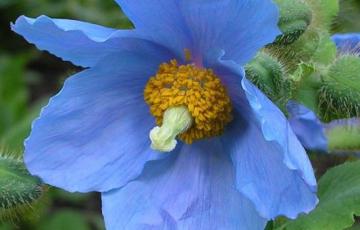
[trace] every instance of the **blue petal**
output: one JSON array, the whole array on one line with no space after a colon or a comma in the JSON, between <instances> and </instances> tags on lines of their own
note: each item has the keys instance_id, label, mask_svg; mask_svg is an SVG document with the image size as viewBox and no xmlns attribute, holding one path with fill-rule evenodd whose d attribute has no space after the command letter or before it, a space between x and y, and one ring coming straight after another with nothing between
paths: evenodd
<instances>
[{"instance_id":1,"label":"blue petal","mask_svg":"<svg viewBox=\"0 0 360 230\"><path fill-rule=\"evenodd\" d=\"M44 108L39 118L34 122L31 134L25 144L25 163L32 174L40 177L47 183L71 191L85 192L90 191L105 191L120 187L140 174L146 162L157 158L159 154L149 149L150 144L148 134L155 123L143 98L143 90L148 78L154 74L161 62L167 61L172 57L158 47L146 42L138 41L134 45L140 49L132 52L120 52L116 55L106 58L94 67L69 78L65 83L64 87L58 95L51 99L49 105ZM150 52L154 48L157 52Z\"/></svg>"},{"instance_id":2,"label":"blue petal","mask_svg":"<svg viewBox=\"0 0 360 230\"><path fill-rule=\"evenodd\" d=\"M46 16L41 16L35 19L22 16L17 19L15 23L11 25L13 31L23 36L27 41L36 45L41 50L45 50L67 61L70 61L77 65L84 67L92 67L103 57L117 51L117 47L120 46L121 42L118 38L129 36L131 32L127 31L121 31L79 21L62 19L52 19Z\"/></svg>"},{"instance_id":3,"label":"blue petal","mask_svg":"<svg viewBox=\"0 0 360 230\"><path fill-rule=\"evenodd\" d=\"M189 35L189 30L183 19L182 13L179 9L180 1L174 0L143 0L139 1L127 0L115 0L121 7L123 12L128 16L135 26L137 32L152 40L171 48L177 54L177 58L183 57L184 52L184 48L191 48L191 38Z\"/></svg>"},{"instance_id":4,"label":"blue petal","mask_svg":"<svg viewBox=\"0 0 360 230\"><path fill-rule=\"evenodd\" d=\"M359 55L360 49L360 33L352 33L348 34L334 34L332 38L334 42L335 42L340 53L355 53Z\"/></svg>"},{"instance_id":5,"label":"blue petal","mask_svg":"<svg viewBox=\"0 0 360 230\"><path fill-rule=\"evenodd\" d=\"M311 165L303 148L292 131L285 117L278 108L244 77L244 69L232 61L222 61L223 52L213 53L212 59L207 60L207 66L213 69L227 87L234 109L234 119L221 138L225 149L230 152L236 169L237 187L239 191L252 201L262 216L269 219L282 215L292 218L296 217L298 213L311 211L317 203L316 192L316 182Z\"/></svg>"},{"instance_id":6,"label":"blue petal","mask_svg":"<svg viewBox=\"0 0 360 230\"><path fill-rule=\"evenodd\" d=\"M280 32L277 26L278 20L278 10L275 4L270 0L254 0L250 1L228 0L145 0L138 1L127 0L116 0L135 25L136 31L162 44L175 50L179 56L183 56L184 49L187 48L193 51L193 55L195 62L200 63L202 58L212 49L222 49L226 51L225 59L233 59L240 64L244 64L261 48L265 45L273 41Z\"/></svg>"},{"instance_id":7,"label":"blue petal","mask_svg":"<svg viewBox=\"0 0 360 230\"><path fill-rule=\"evenodd\" d=\"M235 108L235 119L226 132L222 139L225 147L231 152L233 161L236 168L237 180L237 186L240 191L254 203L257 209L264 218L274 218L280 215L284 215L290 218L295 218L299 213L303 212L307 213L313 209L318 201L316 195L316 182L310 162L303 148L292 131L285 117L279 109L254 86L246 79L246 78L242 78L242 86L250 105L246 107L242 103L234 102ZM239 93L239 97L235 100L242 100L243 95Z\"/></svg>"},{"instance_id":8,"label":"blue petal","mask_svg":"<svg viewBox=\"0 0 360 230\"><path fill-rule=\"evenodd\" d=\"M293 101L290 101L287 106L287 109L290 115L289 124L290 122L291 127L301 143L306 149L327 152L328 146L328 142L325 134L325 130L323 125L316 115L309 109L304 106Z\"/></svg>"},{"instance_id":9,"label":"blue petal","mask_svg":"<svg viewBox=\"0 0 360 230\"><path fill-rule=\"evenodd\" d=\"M104 214L107 230L128 229L192 229L205 230L212 229L263 230L267 221L258 215L252 204L235 189L235 176L229 155L223 152L220 144L217 139L208 140L184 146L180 153L165 160L148 164L142 176L120 189L105 193L102 196Z\"/></svg>"}]
</instances>

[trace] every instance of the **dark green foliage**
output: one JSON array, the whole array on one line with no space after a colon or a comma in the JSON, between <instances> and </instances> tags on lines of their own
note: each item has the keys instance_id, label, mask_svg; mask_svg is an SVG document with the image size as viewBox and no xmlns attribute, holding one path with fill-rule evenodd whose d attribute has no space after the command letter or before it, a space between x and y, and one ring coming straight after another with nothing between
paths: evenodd
<instances>
[{"instance_id":1,"label":"dark green foliage","mask_svg":"<svg viewBox=\"0 0 360 230\"><path fill-rule=\"evenodd\" d=\"M18 16L23 15L31 17L36 17L44 14L54 18L71 18L117 28L129 28L133 26L122 13L114 0L40 0L36 1L6 0L0 0L0 26L1 30L0 43L0 144L6 147L12 154L0 157L0 217L0 230L29 229L33 230L43 229L104 229L101 216L100 203L96 196L88 196L81 194L72 194L63 192L59 196L60 192L45 192L43 187L38 180L30 176L21 162L24 139L29 135L31 123L38 115L41 107L47 103L50 95L54 95L60 88L64 78L81 70L68 63L65 63L45 52L38 51L34 46L27 44L25 40L11 31L9 26L11 21L15 21ZM67 206L70 210L62 210L59 206Z\"/></svg>"},{"instance_id":2,"label":"dark green foliage","mask_svg":"<svg viewBox=\"0 0 360 230\"><path fill-rule=\"evenodd\" d=\"M20 55L11 57L11 58L7 55L0 55L0 135L6 131L15 123L21 119L21 118L27 110L27 97L28 95L25 83L25 79L23 78L25 66L29 58L28 55Z\"/></svg>"},{"instance_id":3,"label":"dark green foliage","mask_svg":"<svg viewBox=\"0 0 360 230\"><path fill-rule=\"evenodd\" d=\"M56 213L47 220L46 220L42 223L41 224L39 230L50 230L48 229L55 230L91 230L90 226L87 222L86 217L80 213L75 211L76 210L61 210Z\"/></svg>"},{"instance_id":4,"label":"dark green foliage","mask_svg":"<svg viewBox=\"0 0 360 230\"><path fill-rule=\"evenodd\" d=\"M329 170L319 181L319 189L318 194L320 201L318 207L308 215L303 215L294 221L289 220L275 229L294 230L342 230L346 229L354 224L354 215L360 215L360 161L349 163L347 163Z\"/></svg>"}]
</instances>

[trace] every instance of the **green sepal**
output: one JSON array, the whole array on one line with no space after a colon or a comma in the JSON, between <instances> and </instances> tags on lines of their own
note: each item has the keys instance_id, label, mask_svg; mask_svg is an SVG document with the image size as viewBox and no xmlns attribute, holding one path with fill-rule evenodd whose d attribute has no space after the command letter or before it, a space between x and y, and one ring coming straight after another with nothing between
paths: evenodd
<instances>
[{"instance_id":1,"label":"green sepal","mask_svg":"<svg viewBox=\"0 0 360 230\"><path fill-rule=\"evenodd\" d=\"M312 56L311 57L311 62L312 62L318 65L318 70L320 70L326 66L330 64L335 60L337 53L337 49L336 45L332 40L329 34L324 32L320 34L317 46Z\"/></svg>"},{"instance_id":2,"label":"green sepal","mask_svg":"<svg viewBox=\"0 0 360 230\"><path fill-rule=\"evenodd\" d=\"M281 108L285 108L285 104L291 96L291 83L289 79L287 79L285 72L281 63L275 58L264 52L260 52L249 64L247 64L245 68L246 72L246 77L253 83L273 101Z\"/></svg>"},{"instance_id":3,"label":"green sepal","mask_svg":"<svg viewBox=\"0 0 360 230\"><path fill-rule=\"evenodd\" d=\"M329 120L345 118L355 117L360 115L360 58L356 56L340 56L334 63L323 77L323 85L320 92L319 98L322 114L325 120Z\"/></svg>"},{"instance_id":4,"label":"green sepal","mask_svg":"<svg viewBox=\"0 0 360 230\"><path fill-rule=\"evenodd\" d=\"M301 63L296 70L291 76L292 81L293 79L295 91L294 89L293 93L292 98L304 105L308 108L317 113L318 103L318 91L320 88L320 77L316 70L315 66L310 64Z\"/></svg>"},{"instance_id":5,"label":"green sepal","mask_svg":"<svg viewBox=\"0 0 360 230\"><path fill-rule=\"evenodd\" d=\"M279 6L280 12L280 17L278 25L283 34L278 36L274 44L278 44L285 45L290 44L296 41L306 30L310 24L312 18L312 14L311 10L308 5L301 1L297 0L276 0L277 5Z\"/></svg>"},{"instance_id":6,"label":"green sepal","mask_svg":"<svg viewBox=\"0 0 360 230\"><path fill-rule=\"evenodd\" d=\"M34 203L40 199L44 191L41 181L37 178L31 176L28 172L21 160L12 158L11 156L0 155L0 219L16 219L20 215L30 209L33 203Z\"/></svg>"},{"instance_id":7,"label":"green sepal","mask_svg":"<svg viewBox=\"0 0 360 230\"><path fill-rule=\"evenodd\" d=\"M297 220L289 220L275 229L298 230L341 230L346 229L354 224L354 215L360 216L360 161L356 161L351 163L346 163L331 169L320 179L318 195L320 201L316 209L307 215L301 215Z\"/></svg>"}]
</instances>

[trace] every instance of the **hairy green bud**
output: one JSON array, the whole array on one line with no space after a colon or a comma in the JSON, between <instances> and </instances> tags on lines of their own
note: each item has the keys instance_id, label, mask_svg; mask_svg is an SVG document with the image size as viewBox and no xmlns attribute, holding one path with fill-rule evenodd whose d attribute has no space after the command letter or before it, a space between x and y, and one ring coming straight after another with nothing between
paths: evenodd
<instances>
[{"instance_id":1,"label":"hairy green bud","mask_svg":"<svg viewBox=\"0 0 360 230\"><path fill-rule=\"evenodd\" d=\"M327 73L323 78L323 84L319 96L320 107L323 114L324 119L327 120L355 117L360 115L360 58L355 56L343 56L338 59L335 62L329 69Z\"/></svg>"},{"instance_id":2,"label":"hairy green bud","mask_svg":"<svg viewBox=\"0 0 360 230\"><path fill-rule=\"evenodd\" d=\"M312 27L317 30L329 31L333 22L339 11L339 0L305 0L305 1L311 8L314 13L312 23Z\"/></svg>"},{"instance_id":3,"label":"hairy green bud","mask_svg":"<svg viewBox=\"0 0 360 230\"><path fill-rule=\"evenodd\" d=\"M275 58L264 52L260 52L245 68L247 78L251 81L260 89L271 99L275 102L282 108L290 97L290 82L285 76L285 72L283 68L281 63Z\"/></svg>"},{"instance_id":4,"label":"hairy green bud","mask_svg":"<svg viewBox=\"0 0 360 230\"><path fill-rule=\"evenodd\" d=\"M275 44L280 44L285 45L290 44L296 41L306 30L310 24L312 18L312 14L311 10L308 5L301 1L297 0L276 0L277 3L280 9L280 13L279 26L283 34L277 37Z\"/></svg>"},{"instance_id":5,"label":"hairy green bud","mask_svg":"<svg viewBox=\"0 0 360 230\"><path fill-rule=\"evenodd\" d=\"M267 52L276 57L283 63L287 70L291 73L296 70L299 64L304 63L313 64L317 64L317 68L329 65L334 61L337 52L335 43L331 39L329 33L325 32L319 32L312 30L307 30L298 40L291 44L287 45L271 45L266 48L266 52Z\"/></svg>"},{"instance_id":6,"label":"hairy green bud","mask_svg":"<svg viewBox=\"0 0 360 230\"><path fill-rule=\"evenodd\" d=\"M39 179L33 177L29 174L21 160L15 159L8 156L0 155L0 219L14 219L20 214L27 211L35 201L36 201L42 196L43 192L43 188L41 183Z\"/></svg>"}]
</instances>

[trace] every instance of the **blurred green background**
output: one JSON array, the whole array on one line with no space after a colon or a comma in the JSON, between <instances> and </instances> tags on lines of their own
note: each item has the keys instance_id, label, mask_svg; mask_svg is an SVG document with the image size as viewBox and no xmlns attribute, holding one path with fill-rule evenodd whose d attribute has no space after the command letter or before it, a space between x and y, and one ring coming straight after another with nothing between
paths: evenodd
<instances>
[{"instance_id":1,"label":"blurred green background","mask_svg":"<svg viewBox=\"0 0 360 230\"><path fill-rule=\"evenodd\" d=\"M60 88L64 79L81 69L63 61L45 52L41 52L31 45L27 44L21 37L11 32L9 28L10 22L14 22L18 16L23 15L34 17L44 14L52 17L76 19L118 28L127 28L132 26L123 15L114 1L110 0L0 0L0 144L0 148L12 154L22 155L23 141L28 135L32 121L38 114L42 106L46 104L50 96L56 93ZM6 230L14 229L69 230L105 229L101 214L101 202L98 194L72 194L53 188L44 188L48 191L36 206L28 212L20 215L25 218L21 220L12 219L8 221L0 220L0 230Z\"/></svg>"},{"instance_id":2,"label":"blurred green background","mask_svg":"<svg viewBox=\"0 0 360 230\"><path fill-rule=\"evenodd\" d=\"M49 97L57 92L60 88L64 79L72 74L81 70L77 67L63 61L45 52L41 52L31 45L27 44L23 39L10 31L9 23L15 21L18 16L23 15L34 17L45 14L51 17L76 19L118 28L127 28L132 27L115 2L111 0L0 0L0 149L4 149L12 154L21 156L23 140L27 137L32 120L38 115L41 107L47 103ZM104 229L100 208L101 204L98 194L71 194L52 188L46 188L48 191L34 209L28 213L20 215L24 218L0 222L0 230L16 229L63 230L73 230ZM347 32L360 31L360 0L343 0L341 4L341 12L333 26L333 32ZM313 162L317 164L324 164L324 168L342 161L337 159L324 161L323 159Z\"/></svg>"}]
</instances>

